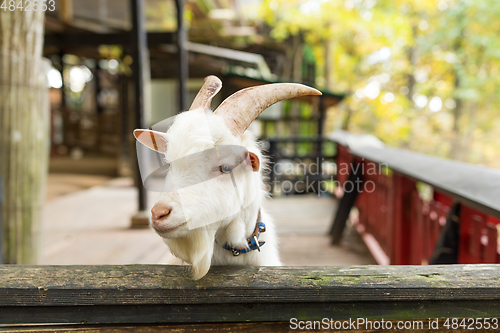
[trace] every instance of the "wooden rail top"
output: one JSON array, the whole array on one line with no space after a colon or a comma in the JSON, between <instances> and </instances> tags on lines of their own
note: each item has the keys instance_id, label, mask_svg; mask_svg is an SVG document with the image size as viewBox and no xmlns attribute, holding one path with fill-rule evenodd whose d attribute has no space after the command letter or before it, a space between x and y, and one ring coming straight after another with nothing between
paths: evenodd
<instances>
[{"instance_id":1,"label":"wooden rail top","mask_svg":"<svg viewBox=\"0 0 500 333\"><path fill-rule=\"evenodd\" d=\"M353 155L378 163L384 163L393 170L417 180L428 184L440 190L455 199L463 202L472 207L483 211L500 219L500 170L479 166L458 161L439 158L416 152L386 146L374 136L368 135L358 135L343 131L334 131L328 135L331 140L348 147Z\"/></svg>"},{"instance_id":2,"label":"wooden rail top","mask_svg":"<svg viewBox=\"0 0 500 333\"><path fill-rule=\"evenodd\" d=\"M493 317L500 317L500 270L498 265L400 266L292 267L214 267L200 282L189 279L188 266L153 265L97 266L24 266L0 265L0 324L25 323L145 323L220 322L268 321L287 322L292 318L307 320L363 318L384 318Z\"/></svg>"}]
</instances>

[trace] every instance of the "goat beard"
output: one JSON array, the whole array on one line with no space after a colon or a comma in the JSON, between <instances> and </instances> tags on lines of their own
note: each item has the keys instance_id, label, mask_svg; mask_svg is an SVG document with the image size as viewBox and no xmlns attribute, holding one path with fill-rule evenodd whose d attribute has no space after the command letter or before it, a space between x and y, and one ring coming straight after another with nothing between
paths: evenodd
<instances>
[{"instance_id":1,"label":"goat beard","mask_svg":"<svg viewBox=\"0 0 500 333\"><path fill-rule=\"evenodd\" d=\"M164 241L168 246L173 255L192 265L192 273L193 279L198 280L205 276L210 269L214 246L215 239L215 235L217 231L217 226L213 224L201 227L189 231L187 235L178 238L170 239L164 239Z\"/></svg>"}]
</instances>

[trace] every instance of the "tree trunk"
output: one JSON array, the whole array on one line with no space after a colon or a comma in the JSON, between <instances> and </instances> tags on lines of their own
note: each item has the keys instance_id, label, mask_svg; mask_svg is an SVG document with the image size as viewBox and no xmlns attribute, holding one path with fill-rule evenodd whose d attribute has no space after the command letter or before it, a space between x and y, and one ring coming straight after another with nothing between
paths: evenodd
<instances>
[{"instance_id":1,"label":"tree trunk","mask_svg":"<svg viewBox=\"0 0 500 333\"><path fill-rule=\"evenodd\" d=\"M461 140L462 144L461 155L460 153L459 159L465 162L470 162L470 154L473 142L473 133L477 126L477 110L480 108L477 102L474 103L471 103L467 109L468 117L467 125L467 129L464 134L463 140Z\"/></svg>"},{"instance_id":2,"label":"tree trunk","mask_svg":"<svg viewBox=\"0 0 500 333\"><path fill-rule=\"evenodd\" d=\"M332 49L331 51L332 46L331 39L327 38L324 45L325 49L325 64L324 71L325 83L325 87L328 91L333 89L333 82L332 78L333 68Z\"/></svg>"},{"instance_id":3,"label":"tree trunk","mask_svg":"<svg viewBox=\"0 0 500 333\"><path fill-rule=\"evenodd\" d=\"M461 132L460 121L462 116L463 110L463 102L460 98L456 98L456 106L453 110L453 120L452 139L450 157L452 159L460 160L461 152L462 148L461 139ZM455 84L455 89L459 87L458 83ZM455 81L458 82L458 79Z\"/></svg>"},{"instance_id":4,"label":"tree trunk","mask_svg":"<svg viewBox=\"0 0 500 333\"><path fill-rule=\"evenodd\" d=\"M411 148L411 144L413 140L413 123L417 116L415 113L416 108L413 99L415 88L416 83L415 74L415 69L418 62L418 52L416 44L417 32L417 26L413 24L412 29L412 35L413 37L412 44L407 50L409 65L410 69L407 75L407 80L408 90L407 97L409 101L411 106L410 119L411 125L407 140L402 143L402 147L407 149Z\"/></svg>"},{"instance_id":5,"label":"tree trunk","mask_svg":"<svg viewBox=\"0 0 500 333\"><path fill-rule=\"evenodd\" d=\"M293 41L294 46L293 47L294 52L293 65L293 82L302 82L302 75L303 53L303 47L301 35L299 32L294 38ZM296 101L291 101L291 105L290 116L295 118L297 120L292 120L290 123L290 133L287 133L291 136L297 136L299 129L298 118L300 115L300 102Z\"/></svg>"},{"instance_id":6,"label":"tree trunk","mask_svg":"<svg viewBox=\"0 0 500 333\"><path fill-rule=\"evenodd\" d=\"M44 199L49 147L49 103L46 74L50 63L42 58L44 19L44 11L22 11L17 9L13 11L0 11L0 175L3 179L3 204L0 211L2 224L4 262L14 264L31 264L37 262L40 227L41 209Z\"/></svg>"},{"instance_id":7,"label":"tree trunk","mask_svg":"<svg viewBox=\"0 0 500 333\"><path fill-rule=\"evenodd\" d=\"M352 115L352 109L348 106L350 105L345 104L345 108L344 108L346 113L342 123L342 125L341 129L347 131L349 130L349 126Z\"/></svg>"},{"instance_id":8,"label":"tree trunk","mask_svg":"<svg viewBox=\"0 0 500 333\"><path fill-rule=\"evenodd\" d=\"M284 63L282 77L286 80L291 80L292 78L293 67L294 51L294 44L295 38L292 36L285 41L287 47L285 48L287 49Z\"/></svg>"},{"instance_id":9,"label":"tree trunk","mask_svg":"<svg viewBox=\"0 0 500 333\"><path fill-rule=\"evenodd\" d=\"M299 32L294 38L293 43L294 44L293 48L294 52L293 69L293 80L296 82L301 82L302 80L302 74L303 52L303 47L301 35Z\"/></svg>"},{"instance_id":10,"label":"tree trunk","mask_svg":"<svg viewBox=\"0 0 500 333\"><path fill-rule=\"evenodd\" d=\"M460 121L463 113L464 105L464 101L460 98L455 98L456 106L453 110L453 121L452 138L450 154L450 158L459 160L462 153L462 149L461 138L462 140ZM459 89L461 85L460 77L457 68L454 71L455 76L454 87L455 90ZM461 40L459 39L456 44L455 50L461 49Z\"/></svg>"}]
</instances>

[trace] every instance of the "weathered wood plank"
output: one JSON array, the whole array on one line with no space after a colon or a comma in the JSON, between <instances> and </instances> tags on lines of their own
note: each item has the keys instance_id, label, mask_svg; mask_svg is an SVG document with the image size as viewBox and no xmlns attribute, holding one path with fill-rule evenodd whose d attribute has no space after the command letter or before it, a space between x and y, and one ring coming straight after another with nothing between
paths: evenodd
<instances>
[{"instance_id":1,"label":"weathered wood plank","mask_svg":"<svg viewBox=\"0 0 500 333\"><path fill-rule=\"evenodd\" d=\"M185 333L192 332L234 332L257 333L262 333L289 332L289 323L234 323L222 324L181 324L159 325L138 325L114 326L95 325L82 327L82 325L75 326L73 325L55 326L43 327L45 326L29 327L15 327L4 329L0 328L0 332L62 332L109 333L130 332L153 333L158 332L162 333L167 332Z\"/></svg>"},{"instance_id":2,"label":"weathered wood plank","mask_svg":"<svg viewBox=\"0 0 500 333\"><path fill-rule=\"evenodd\" d=\"M0 267L0 323L150 323L195 322L287 321L293 317L308 320L327 318L345 319L358 317L378 318L500 317L500 272L497 265L403 266L294 267L215 267L201 281L193 281L189 276L187 266L134 265L126 266L5 266Z\"/></svg>"},{"instance_id":3,"label":"weathered wood plank","mask_svg":"<svg viewBox=\"0 0 500 333\"><path fill-rule=\"evenodd\" d=\"M485 318L500 317L500 301L405 301L339 302L331 300L327 302L298 302L290 301L286 303L235 303L231 304L219 303L207 304L167 305L163 304L151 305L134 305L116 306L112 305L80 306L5 307L0 308L0 323L7 324L43 323L48 324L58 323L67 324L75 323L84 324L118 324L185 323L251 322L289 321L292 317L301 320L321 320L325 318L332 318L336 320L346 320L359 318L382 319L438 318L473 317Z\"/></svg>"},{"instance_id":4,"label":"weathered wood plank","mask_svg":"<svg viewBox=\"0 0 500 333\"><path fill-rule=\"evenodd\" d=\"M260 322L258 323L225 323L209 324L205 323L199 324L135 325L79 325L45 326L12 327L0 329L0 332L64 332L107 333L118 333L139 332L143 333L166 332L186 333L193 332L245 332L243 333L289 332L298 331L291 329L290 322ZM422 319L410 319L408 324L418 328L418 332L440 332L445 333L470 332L470 330L458 328L454 329L446 329L445 326L446 319L439 319L437 322L433 319L426 318ZM343 330L334 330L337 332L345 332L356 333L356 332L375 333L394 332L394 329L387 329L388 325L393 328L398 326L398 320L389 320L385 325L386 329L370 329L370 326L360 325L359 329ZM312 330L301 330L309 332ZM318 329L314 331L319 331L322 329ZM439 330L435 328L439 326Z\"/></svg>"},{"instance_id":5,"label":"weathered wood plank","mask_svg":"<svg viewBox=\"0 0 500 333\"><path fill-rule=\"evenodd\" d=\"M25 266L5 265L0 268L0 306L79 305L173 304L210 304L216 302L232 303L271 302L303 301L308 302L319 302L331 300L344 301L411 300L455 300L462 299L485 300L500 300L500 270L498 265L475 265L423 266L374 266L318 267L214 267L205 278L197 282L190 278L188 266L153 265L95 266Z\"/></svg>"}]
</instances>

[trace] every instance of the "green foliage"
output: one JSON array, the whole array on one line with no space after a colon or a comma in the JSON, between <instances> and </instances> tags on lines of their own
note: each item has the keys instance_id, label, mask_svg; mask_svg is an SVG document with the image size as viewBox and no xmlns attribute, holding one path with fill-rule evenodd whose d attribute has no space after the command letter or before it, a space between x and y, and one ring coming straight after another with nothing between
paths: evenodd
<instances>
[{"instance_id":1,"label":"green foliage","mask_svg":"<svg viewBox=\"0 0 500 333\"><path fill-rule=\"evenodd\" d=\"M146 27L148 31L158 31L165 32L169 31L174 32L177 28L177 23L175 1L145 1ZM185 15L186 22L189 22L191 17L191 11L187 10L185 11L186 17Z\"/></svg>"},{"instance_id":2,"label":"green foliage","mask_svg":"<svg viewBox=\"0 0 500 333\"><path fill-rule=\"evenodd\" d=\"M335 117L345 117L349 114L348 131L373 133L386 143L440 156L455 158L500 168L500 117L500 41L500 0L410 0L354 0L336 1L314 0L264 0L260 9L261 17L271 28L271 36L279 42L300 33L308 47L306 57L314 57L317 67L317 86L324 86L327 74L334 82L330 88L337 91L346 91L352 93L340 107L332 111ZM330 59L325 59L325 45L330 45ZM325 60L330 62L331 73L325 73ZM346 121L332 121L329 130Z\"/></svg>"}]
</instances>

